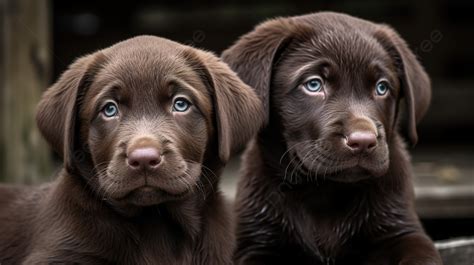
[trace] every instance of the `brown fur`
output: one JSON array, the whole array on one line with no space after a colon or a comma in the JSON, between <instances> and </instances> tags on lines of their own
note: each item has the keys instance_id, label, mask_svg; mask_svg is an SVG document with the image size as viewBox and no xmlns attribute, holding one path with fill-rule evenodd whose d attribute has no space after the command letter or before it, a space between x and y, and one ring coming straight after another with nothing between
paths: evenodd
<instances>
[{"instance_id":1,"label":"brown fur","mask_svg":"<svg viewBox=\"0 0 474 265\"><path fill-rule=\"evenodd\" d=\"M239 184L236 203L237 219L237 248L235 259L238 264L414 264L422 265L441 264L440 258L431 241L424 233L414 209L411 165L401 134L414 145L417 141L416 126L427 110L430 101L431 89L429 78L404 41L389 27L337 13L317 13L304 16L274 19L257 26L255 30L243 36L221 56L245 82L254 88L261 98L267 112L267 124L249 146L244 156L242 177ZM374 136L374 145L360 153L349 147L349 136L354 132L362 132ZM322 89L316 93L307 92L305 81L318 75L323 82ZM375 93L376 85L382 77L390 86L389 93L382 96Z\"/></svg>"},{"instance_id":2,"label":"brown fur","mask_svg":"<svg viewBox=\"0 0 474 265\"><path fill-rule=\"evenodd\" d=\"M64 159L64 168L53 182L37 187L0 187L0 264L230 264L234 245L230 213L218 188L219 175L227 160L257 131L263 116L260 102L252 90L238 79L228 67L212 54L157 37L140 36L78 59L44 95L38 107L37 120L39 128L52 146ZM161 161L158 168L134 169L128 165L130 152L145 147L160 151ZM178 96L187 98L193 104L186 112L178 112L173 109L173 100ZM103 107L111 99L118 104L118 116L106 117Z\"/></svg>"}]
</instances>

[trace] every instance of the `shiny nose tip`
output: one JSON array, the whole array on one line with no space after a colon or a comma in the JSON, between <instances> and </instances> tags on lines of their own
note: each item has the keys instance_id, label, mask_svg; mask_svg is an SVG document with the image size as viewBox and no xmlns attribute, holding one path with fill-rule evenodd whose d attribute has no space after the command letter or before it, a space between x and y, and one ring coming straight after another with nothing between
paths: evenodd
<instances>
[{"instance_id":1,"label":"shiny nose tip","mask_svg":"<svg viewBox=\"0 0 474 265\"><path fill-rule=\"evenodd\" d=\"M346 145L353 151L358 153L361 152L369 152L376 148L377 143L377 139L376 134L372 132L362 131L351 132L350 134L347 138Z\"/></svg>"},{"instance_id":2,"label":"shiny nose tip","mask_svg":"<svg viewBox=\"0 0 474 265\"><path fill-rule=\"evenodd\" d=\"M161 162L161 156L159 150L155 148L151 147L147 147L143 148L138 148L131 151L127 156L127 163L130 168L135 169L154 169L158 167Z\"/></svg>"}]
</instances>

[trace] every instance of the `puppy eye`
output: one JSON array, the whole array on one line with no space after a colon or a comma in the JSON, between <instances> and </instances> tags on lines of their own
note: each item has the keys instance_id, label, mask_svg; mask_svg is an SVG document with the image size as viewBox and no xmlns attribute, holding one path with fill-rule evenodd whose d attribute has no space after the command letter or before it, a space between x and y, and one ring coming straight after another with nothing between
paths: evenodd
<instances>
[{"instance_id":1,"label":"puppy eye","mask_svg":"<svg viewBox=\"0 0 474 265\"><path fill-rule=\"evenodd\" d=\"M312 93L320 92L321 91L323 86L323 82L321 78L317 77L313 77L315 78L312 78L306 82L303 85L306 90Z\"/></svg>"},{"instance_id":2,"label":"puppy eye","mask_svg":"<svg viewBox=\"0 0 474 265\"><path fill-rule=\"evenodd\" d=\"M380 96L384 96L389 90L389 84L385 81L379 81L376 85L376 95Z\"/></svg>"},{"instance_id":3,"label":"puppy eye","mask_svg":"<svg viewBox=\"0 0 474 265\"><path fill-rule=\"evenodd\" d=\"M102 110L102 114L103 113L105 117L110 118L118 115L118 107L116 103L114 102L108 102L104 107Z\"/></svg>"},{"instance_id":4,"label":"puppy eye","mask_svg":"<svg viewBox=\"0 0 474 265\"><path fill-rule=\"evenodd\" d=\"M173 111L180 112L184 112L188 110L190 108L191 104L187 99L181 97L174 99L173 107Z\"/></svg>"}]
</instances>

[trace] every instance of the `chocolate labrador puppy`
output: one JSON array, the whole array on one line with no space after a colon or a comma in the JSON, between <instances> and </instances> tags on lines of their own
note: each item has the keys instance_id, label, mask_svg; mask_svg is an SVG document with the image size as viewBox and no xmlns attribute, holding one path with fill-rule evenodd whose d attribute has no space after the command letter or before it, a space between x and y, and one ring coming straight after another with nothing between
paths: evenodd
<instances>
[{"instance_id":1,"label":"chocolate labrador puppy","mask_svg":"<svg viewBox=\"0 0 474 265\"><path fill-rule=\"evenodd\" d=\"M218 177L226 161L256 132L264 115L258 97L228 67L212 54L157 37L140 36L78 59L44 95L38 107L37 120L39 128L51 145L64 159L64 167L54 182L37 187L0 187L0 264L232 264L234 241L230 215L218 187Z\"/></svg>"},{"instance_id":2,"label":"chocolate labrador puppy","mask_svg":"<svg viewBox=\"0 0 474 265\"><path fill-rule=\"evenodd\" d=\"M389 27L337 13L317 13L303 16L273 19L258 26L223 53L223 58L244 81L255 89L263 101L267 115L267 124L249 146L244 157L244 172L239 184L236 205L238 217L236 262L240 264L411 264L423 265L441 264L440 258L431 241L422 229L414 208L411 165L402 135L413 145L417 140L416 125L427 111L431 93L429 78L404 41Z\"/></svg>"}]
</instances>

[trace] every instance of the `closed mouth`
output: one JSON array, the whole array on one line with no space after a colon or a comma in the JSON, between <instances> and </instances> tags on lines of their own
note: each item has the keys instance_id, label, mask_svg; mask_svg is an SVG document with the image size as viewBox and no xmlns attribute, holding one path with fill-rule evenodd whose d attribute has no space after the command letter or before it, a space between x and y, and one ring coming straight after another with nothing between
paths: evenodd
<instances>
[{"instance_id":1,"label":"closed mouth","mask_svg":"<svg viewBox=\"0 0 474 265\"><path fill-rule=\"evenodd\" d=\"M161 188L154 187L146 185L133 190L123 197L122 199L125 199L130 196L134 194L158 194L166 196L177 197L181 197L187 194L189 190L186 190L180 193L172 193L165 190Z\"/></svg>"},{"instance_id":2,"label":"closed mouth","mask_svg":"<svg viewBox=\"0 0 474 265\"><path fill-rule=\"evenodd\" d=\"M369 170L359 166L355 166L350 168L344 169L340 171L328 174L325 176L329 179L340 182L354 182L370 178L374 175Z\"/></svg>"},{"instance_id":3,"label":"closed mouth","mask_svg":"<svg viewBox=\"0 0 474 265\"><path fill-rule=\"evenodd\" d=\"M122 200L133 193L161 193L168 196L174 196L179 197L184 195L189 192L189 187L183 187L176 191L166 189L167 183L173 183L182 184L188 173L185 172L167 176L159 174L147 172L146 171L141 174L135 175L125 174L127 173L118 174L112 170L108 169L105 175L100 177L107 180L104 185L110 189L105 191L108 192L113 199L118 200Z\"/></svg>"},{"instance_id":4,"label":"closed mouth","mask_svg":"<svg viewBox=\"0 0 474 265\"><path fill-rule=\"evenodd\" d=\"M121 198L117 199L117 201L122 201L137 205L138 206L150 206L159 204L166 201L180 199L185 197L189 192L189 190L186 190L180 193L171 193L163 189L146 185L135 189L131 191Z\"/></svg>"},{"instance_id":5,"label":"closed mouth","mask_svg":"<svg viewBox=\"0 0 474 265\"><path fill-rule=\"evenodd\" d=\"M317 169L313 168L314 167L309 168L307 164L301 159L299 155L295 154L291 154L297 166L296 170L303 174L308 175L314 175L315 177L319 174L323 174L325 178L329 178L340 179L339 176L343 177L346 176L353 180L358 179L365 179L374 176L379 176L379 173L375 167L367 166L377 162L369 162L368 160L370 158L363 154L355 156L345 160L344 159L336 160L323 161L317 160L314 161Z\"/></svg>"},{"instance_id":6,"label":"closed mouth","mask_svg":"<svg viewBox=\"0 0 474 265\"><path fill-rule=\"evenodd\" d=\"M335 173L358 165L361 158L353 157L349 159L338 159L336 160L330 159L330 156L321 154L323 153L318 153L317 156L324 158L323 160L319 159L315 159L314 162L317 162L317 166L319 170L326 171L327 174L331 172ZM296 153L291 155L292 159L294 159L296 165L300 165L299 166L303 173L308 173L312 172L316 173L313 168L309 168L303 159Z\"/></svg>"}]
</instances>

